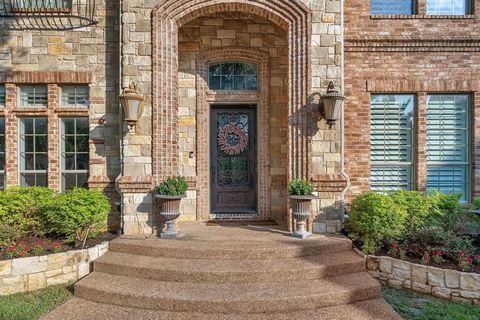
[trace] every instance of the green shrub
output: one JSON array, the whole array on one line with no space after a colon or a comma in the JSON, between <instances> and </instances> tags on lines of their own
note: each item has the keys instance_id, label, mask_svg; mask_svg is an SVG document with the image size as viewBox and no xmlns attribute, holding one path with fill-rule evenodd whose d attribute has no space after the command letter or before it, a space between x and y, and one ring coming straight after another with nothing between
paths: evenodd
<instances>
[{"instance_id":1,"label":"green shrub","mask_svg":"<svg viewBox=\"0 0 480 320\"><path fill-rule=\"evenodd\" d=\"M297 179L290 181L290 182L288 186L288 193L291 195L311 195L314 190L313 186L312 186L309 182Z\"/></svg>"},{"instance_id":2,"label":"green shrub","mask_svg":"<svg viewBox=\"0 0 480 320\"><path fill-rule=\"evenodd\" d=\"M381 246L384 241L388 241L397 238L404 233L405 223L407 213L404 207L397 204L390 196L372 192L368 192L359 196L353 201L349 221L349 231L353 239L362 241L363 245L362 250L367 254L373 253Z\"/></svg>"},{"instance_id":3,"label":"green shrub","mask_svg":"<svg viewBox=\"0 0 480 320\"><path fill-rule=\"evenodd\" d=\"M443 229L437 226L425 226L417 229L408 231L405 236L402 240L401 248L407 253L411 256L414 256L418 258L423 256L427 252L431 252L438 249L442 250L442 253L445 249L445 246L450 240L454 235L453 233L444 231Z\"/></svg>"},{"instance_id":4,"label":"green shrub","mask_svg":"<svg viewBox=\"0 0 480 320\"><path fill-rule=\"evenodd\" d=\"M430 225L436 221L441 215L435 202L431 197L417 191L399 191L391 194L391 196L398 205L404 207L406 211L405 230L415 230L421 227Z\"/></svg>"},{"instance_id":5,"label":"green shrub","mask_svg":"<svg viewBox=\"0 0 480 320\"><path fill-rule=\"evenodd\" d=\"M6 248L14 244L20 239L28 234L27 230L20 225L16 224L12 224L0 223L0 249Z\"/></svg>"},{"instance_id":6,"label":"green shrub","mask_svg":"<svg viewBox=\"0 0 480 320\"><path fill-rule=\"evenodd\" d=\"M75 240L75 245L83 248L90 233L105 229L107 217L110 210L110 205L108 200L101 191L93 189L92 190L76 188L66 193L57 195L54 201L44 207L43 214L49 232L56 235L63 236L70 240Z\"/></svg>"},{"instance_id":7,"label":"green shrub","mask_svg":"<svg viewBox=\"0 0 480 320\"><path fill-rule=\"evenodd\" d=\"M447 256L452 260L458 259L458 253L461 252L470 257L473 257L479 254L478 249L473 243L472 239L467 236L463 236L453 235L452 237L448 238L444 246L444 250Z\"/></svg>"},{"instance_id":8,"label":"green shrub","mask_svg":"<svg viewBox=\"0 0 480 320\"><path fill-rule=\"evenodd\" d=\"M54 198L56 192L44 187L15 187L0 192L0 223L2 227L0 231L0 242L13 242L22 237L27 235L36 236L42 236L45 231L44 225L39 213L43 206L51 202Z\"/></svg>"},{"instance_id":9,"label":"green shrub","mask_svg":"<svg viewBox=\"0 0 480 320\"><path fill-rule=\"evenodd\" d=\"M454 230L456 225L464 211L460 202L461 195L449 195L438 192L435 192L430 196L439 213L435 223L446 230Z\"/></svg>"},{"instance_id":10,"label":"green shrub","mask_svg":"<svg viewBox=\"0 0 480 320\"><path fill-rule=\"evenodd\" d=\"M478 209L476 210L480 209L480 197L475 197L472 202L473 208L474 209Z\"/></svg>"},{"instance_id":11,"label":"green shrub","mask_svg":"<svg viewBox=\"0 0 480 320\"><path fill-rule=\"evenodd\" d=\"M171 177L167 179L159 185L156 187L156 191L158 194L165 195L174 196L185 195L188 188L187 182L184 178L180 176L175 176L177 177Z\"/></svg>"}]
</instances>

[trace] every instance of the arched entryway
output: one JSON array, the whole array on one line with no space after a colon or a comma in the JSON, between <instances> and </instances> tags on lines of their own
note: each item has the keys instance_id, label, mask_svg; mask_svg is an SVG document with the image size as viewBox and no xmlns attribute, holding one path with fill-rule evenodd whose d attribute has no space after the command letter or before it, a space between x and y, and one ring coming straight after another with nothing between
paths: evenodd
<instances>
[{"instance_id":1,"label":"arched entryway","mask_svg":"<svg viewBox=\"0 0 480 320\"><path fill-rule=\"evenodd\" d=\"M224 103L255 104L259 127L257 143L259 150L257 159L258 177L258 210L256 218L263 219L271 218L272 205L271 200L273 188L277 190L272 196L282 197L281 190L286 190L287 180L294 178L308 178L309 170L309 137L305 134L307 130L307 98L310 91L309 37L310 19L309 10L299 1L279 1L273 2L260 0L255 2L247 1L208 1L198 2L184 1L166 1L155 8L153 20L153 121L153 174L156 181L180 173L188 177L191 184L195 185L196 193L194 204L196 210L195 219L205 220L210 218L209 177L210 173L208 124L211 106ZM183 43L178 41L184 36L183 30L188 27L192 31L207 26L196 23L205 17L212 19L210 29L218 34L224 30L216 28L215 19L226 19L230 15L235 15L259 17L265 21L265 28L277 28L283 31L285 61L274 61L275 64L283 63L285 68L285 99L284 103L285 133L283 144L285 156L283 174L272 175L269 142L269 115L268 92L275 78L268 69L269 53L255 48L262 39L249 39L250 43L240 48L236 44L227 40L234 37L225 33L225 41L202 47L202 40L196 44L194 40L189 48L182 47ZM260 83L264 85L253 96L234 94L227 95L208 94L208 66L211 62L228 60L247 61L260 65L259 71ZM185 169L182 162L186 156L192 157L191 152L185 148L185 142L182 124L189 121L182 118L185 109L182 105L185 92L182 88L182 80L187 86L194 84L195 88L196 101L193 107L195 115L195 165L193 170ZM188 77L183 81L185 67L183 58L184 52L189 50L195 57L189 58L196 67L187 64L187 68L195 70L195 79L188 85ZM286 212L286 200L282 199L284 204L273 210ZM196 33L187 33L194 38ZM193 205L186 200L187 205Z\"/></svg>"}]
</instances>

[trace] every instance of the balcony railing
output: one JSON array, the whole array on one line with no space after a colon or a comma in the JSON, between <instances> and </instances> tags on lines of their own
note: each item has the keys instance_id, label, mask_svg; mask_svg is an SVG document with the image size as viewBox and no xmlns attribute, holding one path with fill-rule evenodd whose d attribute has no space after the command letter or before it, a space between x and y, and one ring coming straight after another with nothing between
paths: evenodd
<instances>
[{"instance_id":1,"label":"balcony railing","mask_svg":"<svg viewBox=\"0 0 480 320\"><path fill-rule=\"evenodd\" d=\"M95 16L96 0L0 0L0 17L8 20L7 26L12 29L18 29L23 30L28 29L51 30L66 30L79 28L96 24Z\"/></svg>"}]
</instances>

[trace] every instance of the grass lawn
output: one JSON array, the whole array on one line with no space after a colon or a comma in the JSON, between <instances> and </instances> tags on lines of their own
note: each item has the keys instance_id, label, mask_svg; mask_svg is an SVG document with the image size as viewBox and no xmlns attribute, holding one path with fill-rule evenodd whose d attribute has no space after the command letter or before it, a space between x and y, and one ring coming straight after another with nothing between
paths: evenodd
<instances>
[{"instance_id":1,"label":"grass lawn","mask_svg":"<svg viewBox=\"0 0 480 320\"><path fill-rule=\"evenodd\" d=\"M387 302L406 320L476 320L480 319L480 306L474 306L435 298L431 296L418 293L412 291L390 288L384 288L384 296Z\"/></svg>"},{"instance_id":2,"label":"grass lawn","mask_svg":"<svg viewBox=\"0 0 480 320\"><path fill-rule=\"evenodd\" d=\"M3 297L0 297L0 320L36 320L58 307L72 297L72 293L64 287L51 287L42 290L25 293L21 293Z\"/></svg>"}]
</instances>

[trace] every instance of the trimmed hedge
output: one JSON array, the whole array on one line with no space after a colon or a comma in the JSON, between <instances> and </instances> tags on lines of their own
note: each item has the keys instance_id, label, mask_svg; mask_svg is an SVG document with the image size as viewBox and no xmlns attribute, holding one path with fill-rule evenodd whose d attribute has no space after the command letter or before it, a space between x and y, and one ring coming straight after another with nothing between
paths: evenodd
<instances>
[{"instance_id":1,"label":"trimmed hedge","mask_svg":"<svg viewBox=\"0 0 480 320\"><path fill-rule=\"evenodd\" d=\"M86 234L105 229L107 216L110 209L109 201L100 191L83 189L78 188L63 194L44 187L14 187L0 192L0 247L8 247L23 237L30 236L36 236L41 237L47 235L61 236L78 244L85 240L85 230L89 230Z\"/></svg>"},{"instance_id":2,"label":"trimmed hedge","mask_svg":"<svg viewBox=\"0 0 480 320\"><path fill-rule=\"evenodd\" d=\"M369 192L359 196L353 201L348 226L350 237L363 243L362 250L368 254L373 253L378 250L380 246L387 242L405 238L409 234L424 227L437 227L444 230L453 231L463 212L462 206L459 202L460 196L435 193L428 195L415 191L400 191L389 194L384 194Z\"/></svg>"}]
</instances>

